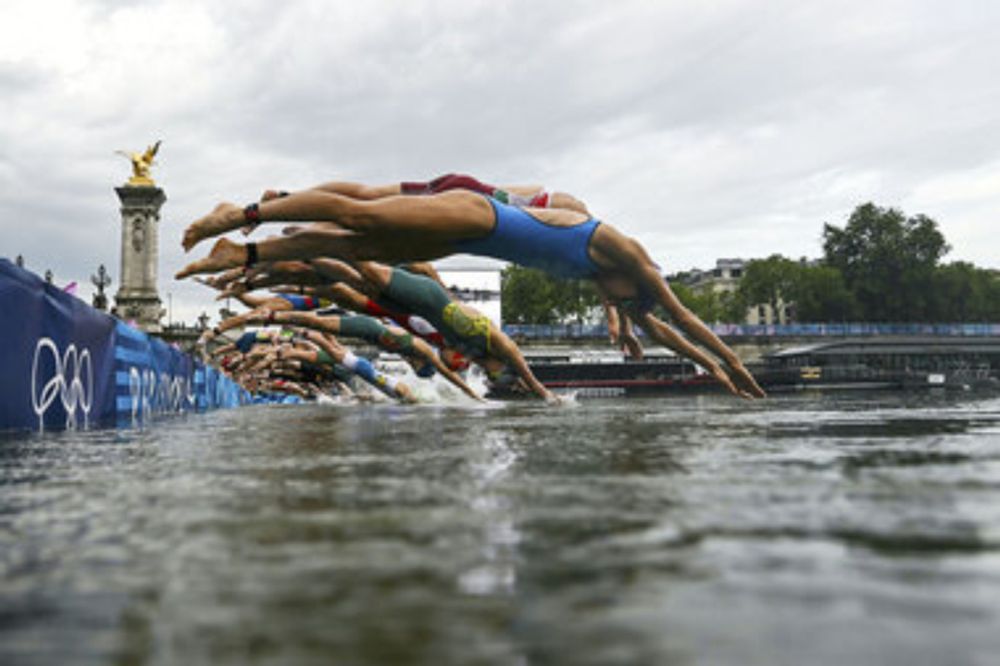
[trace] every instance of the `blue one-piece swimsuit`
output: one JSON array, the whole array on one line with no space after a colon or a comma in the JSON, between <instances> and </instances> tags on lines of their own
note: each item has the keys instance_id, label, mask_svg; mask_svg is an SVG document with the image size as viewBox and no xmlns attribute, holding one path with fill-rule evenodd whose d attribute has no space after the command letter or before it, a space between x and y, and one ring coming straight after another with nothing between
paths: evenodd
<instances>
[{"instance_id":1,"label":"blue one-piece swimsuit","mask_svg":"<svg viewBox=\"0 0 1000 666\"><path fill-rule=\"evenodd\" d=\"M599 269L590 257L588 251L590 240L600 222L592 218L574 226L561 226L548 224L539 220L523 209L488 198L494 210L496 221L491 233L485 237L458 241L454 244L457 251L465 253L497 258L521 265L540 269L548 273L567 278L589 278L597 274Z\"/></svg>"}]
</instances>

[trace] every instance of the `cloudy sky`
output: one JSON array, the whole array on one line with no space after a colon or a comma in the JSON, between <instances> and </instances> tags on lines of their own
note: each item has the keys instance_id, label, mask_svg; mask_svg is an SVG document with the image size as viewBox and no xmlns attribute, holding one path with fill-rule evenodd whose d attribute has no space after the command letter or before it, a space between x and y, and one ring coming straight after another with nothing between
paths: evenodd
<instances>
[{"instance_id":1,"label":"cloudy sky","mask_svg":"<svg viewBox=\"0 0 1000 666\"><path fill-rule=\"evenodd\" d=\"M86 282L99 263L119 274L119 210L113 187L126 181L131 167L115 150L141 151L156 139L164 140L153 175L169 197L161 212L160 297L171 295L174 319L190 318L211 305L203 288L170 277L187 259L178 245L183 227L221 200L249 203L266 187L294 189L334 179L387 183L461 170L494 182L537 182L578 195L601 217L640 239L668 272L712 265L719 257L820 256L822 223L842 224L855 206L866 201L934 217L954 249L947 258L1000 268L1000 3L989 0L804 2L779 0L739 1L455 2L224 1L4 0L0 11L0 256L24 255L30 269L55 271L56 282Z\"/></svg>"}]
</instances>

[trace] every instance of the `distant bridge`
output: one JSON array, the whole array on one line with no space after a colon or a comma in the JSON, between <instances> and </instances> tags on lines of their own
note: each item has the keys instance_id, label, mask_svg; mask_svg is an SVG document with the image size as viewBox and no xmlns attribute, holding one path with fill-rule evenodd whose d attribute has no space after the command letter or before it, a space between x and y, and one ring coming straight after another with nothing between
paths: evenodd
<instances>
[{"instance_id":1,"label":"distant bridge","mask_svg":"<svg viewBox=\"0 0 1000 666\"><path fill-rule=\"evenodd\" d=\"M810 338L888 336L1000 337L1000 323L943 323L939 324L845 323L825 323L774 325L728 324L708 324L709 328L717 335L723 338ZM588 338L602 338L607 336L607 326L603 324L590 324L521 325L517 324L505 324L502 329L510 336L527 340L536 339L542 340Z\"/></svg>"},{"instance_id":2,"label":"distant bridge","mask_svg":"<svg viewBox=\"0 0 1000 666\"><path fill-rule=\"evenodd\" d=\"M893 337L939 337L954 338L967 337L1000 339L1000 323L906 324L829 323L823 324L756 325L740 324L715 324L708 327L718 336L737 350L744 359L752 359L774 349L813 342L829 341L834 338ZM607 325L601 324L518 325L504 325L502 330L523 346L542 345L582 347L606 346L608 338ZM636 328L637 335L643 337L644 333Z\"/></svg>"}]
</instances>

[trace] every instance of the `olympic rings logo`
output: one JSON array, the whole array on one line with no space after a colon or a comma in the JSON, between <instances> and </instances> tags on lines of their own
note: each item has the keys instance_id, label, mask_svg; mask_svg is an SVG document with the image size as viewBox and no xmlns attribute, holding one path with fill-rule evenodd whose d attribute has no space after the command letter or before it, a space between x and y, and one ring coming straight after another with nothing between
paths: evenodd
<instances>
[{"instance_id":1,"label":"olympic rings logo","mask_svg":"<svg viewBox=\"0 0 1000 666\"><path fill-rule=\"evenodd\" d=\"M193 408L196 398L190 378L162 373L158 374L151 368L139 369L133 366L129 368L129 393L131 405L131 415L132 425L136 426L145 422L151 413L160 413L183 412L186 405Z\"/></svg>"},{"instance_id":2,"label":"olympic rings logo","mask_svg":"<svg viewBox=\"0 0 1000 666\"><path fill-rule=\"evenodd\" d=\"M51 338L43 337L37 341L32 365L31 386L32 407L39 420L39 431L44 430L44 415L58 397L66 412L66 428L73 429L77 424L77 409L83 412L84 428L89 427L89 415L93 401L93 365L89 349L78 351L76 345L72 343L67 347L64 354L60 355L58 347ZM46 381L39 392L39 371L46 352L51 356L53 368L53 376Z\"/></svg>"}]
</instances>

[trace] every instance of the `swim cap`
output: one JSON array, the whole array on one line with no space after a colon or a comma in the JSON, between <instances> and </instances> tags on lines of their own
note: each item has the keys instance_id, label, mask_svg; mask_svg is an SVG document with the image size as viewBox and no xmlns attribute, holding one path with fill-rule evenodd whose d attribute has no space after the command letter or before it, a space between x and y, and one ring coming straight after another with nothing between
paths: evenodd
<instances>
[{"instance_id":1,"label":"swim cap","mask_svg":"<svg viewBox=\"0 0 1000 666\"><path fill-rule=\"evenodd\" d=\"M469 359L454 349L446 348L441 348L438 353L439 357L446 366L451 370L455 372L461 372L469 368L470 363Z\"/></svg>"}]
</instances>

